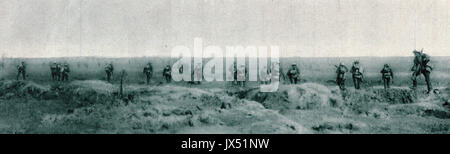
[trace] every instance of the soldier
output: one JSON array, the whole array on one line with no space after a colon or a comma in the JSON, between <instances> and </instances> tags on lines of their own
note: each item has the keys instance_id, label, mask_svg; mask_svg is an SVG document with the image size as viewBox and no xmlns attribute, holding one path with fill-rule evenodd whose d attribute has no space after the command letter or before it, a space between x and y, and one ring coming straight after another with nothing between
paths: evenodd
<instances>
[{"instance_id":1,"label":"soldier","mask_svg":"<svg viewBox=\"0 0 450 154\"><path fill-rule=\"evenodd\" d=\"M413 87L411 88L415 89L417 86L417 76L420 76L418 75L423 74L424 75L427 86L428 93L430 93L432 89L431 81L430 76L432 69L432 68L429 63L430 62L430 58L427 54L423 53L423 48L420 52L416 50L413 51L413 52L415 56L414 60L414 64L412 68L411 67L412 75Z\"/></svg>"},{"instance_id":2,"label":"soldier","mask_svg":"<svg viewBox=\"0 0 450 154\"><path fill-rule=\"evenodd\" d=\"M271 68L268 69L267 66L264 66L260 71L261 84L269 84L271 80Z\"/></svg>"},{"instance_id":3,"label":"soldier","mask_svg":"<svg viewBox=\"0 0 450 154\"><path fill-rule=\"evenodd\" d=\"M145 67L144 66L143 72L146 76L146 83L149 84L150 82L150 78L152 77L153 71L152 63L149 62Z\"/></svg>"},{"instance_id":4,"label":"soldier","mask_svg":"<svg viewBox=\"0 0 450 154\"><path fill-rule=\"evenodd\" d=\"M384 64L384 66L382 70L380 72L382 75L382 79L384 83L384 88L386 89L390 88L390 84L391 80L393 84L393 81L394 77L393 72L389 65L388 64Z\"/></svg>"},{"instance_id":5,"label":"soldier","mask_svg":"<svg viewBox=\"0 0 450 154\"><path fill-rule=\"evenodd\" d=\"M25 62L22 61L17 67L18 71L18 73L16 77L17 80L19 80L19 76L22 76L22 79L25 80L26 80L26 67Z\"/></svg>"},{"instance_id":6,"label":"soldier","mask_svg":"<svg viewBox=\"0 0 450 154\"><path fill-rule=\"evenodd\" d=\"M232 73L233 75L233 79L232 83L233 85L237 85L237 62L235 61L234 60L233 65L231 68L230 66L228 71Z\"/></svg>"},{"instance_id":7,"label":"soldier","mask_svg":"<svg viewBox=\"0 0 450 154\"><path fill-rule=\"evenodd\" d=\"M203 71L202 64L200 63L196 63L194 67L194 71L192 72L194 77L194 79L198 79L200 81L194 81L195 84L201 84L201 81L203 77L202 72Z\"/></svg>"},{"instance_id":8,"label":"soldier","mask_svg":"<svg viewBox=\"0 0 450 154\"><path fill-rule=\"evenodd\" d=\"M288 70L287 75L289 78L291 84L297 84L298 81L300 77L300 71L296 64L297 63L294 63L290 66L292 67Z\"/></svg>"},{"instance_id":9,"label":"soldier","mask_svg":"<svg viewBox=\"0 0 450 154\"><path fill-rule=\"evenodd\" d=\"M248 71L244 64L241 64L239 67L239 68L236 73L237 77L237 81L238 85L241 85L239 86L245 87L246 82L245 79L246 81L246 76L248 72Z\"/></svg>"},{"instance_id":10,"label":"soldier","mask_svg":"<svg viewBox=\"0 0 450 154\"><path fill-rule=\"evenodd\" d=\"M60 68L61 76L60 74L61 78L61 81L68 81L69 77L69 75L70 69L68 64L66 63Z\"/></svg>"},{"instance_id":11,"label":"soldier","mask_svg":"<svg viewBox=\"0 0 450 154\"><path fill-rule=\"evenodd\" d=\"M353 66L351 68L350 72L352 73L352 77L355 89L360 89L360 85L363 80L363 75L362 71L363 71L359 64L359 61L354 61Z\"/></svg>"},{"instance_id":12,"label":"soldier","mask_svg":"<svg viewBox=\"0 0 450 154\"><path fill-rule=\"evenodd\" d=\"M51 73L51 77L53 81L57 81L59 79L57 78L59 71L58 64L55 62L53 62L50 66Z\"/></svg>"},{"instance_id":13,"label":"soldier","mask_svg":"<svg viewBox=\"0 0 450 154\"><path fill-rule=\"evenodd\" d=\"M348 72L348 68L344 65L341 63L340 62L338 66L336 66L336 72L337 76L336 78L336 82L341 90L345 90L345 73Z\"/></svg>"},{"instance_id":14,"label":"soldier","mask_svg":"<svg viewBox=\"0 0 450 154\"><path fill-rule=\"evenodd\" d=\"M171 81L171 70L170 65L166 65L166 66L163 70L163 75L166 80L167 83L170 83Z\"/></svg>"},{"instance_id":15,"label":"soldier","mask_svg":"<svg viewBox=\"0 0 450 154\"><path fill-rule=\"evenodd\" d=\"M110 63L105 67L106 77L107 81L110 82L111 80L112 75L113 77L114 68L112 63Z\"/></svg>"},{"instance_id":16,"label":"soldier","mask_svg":"<svg viewBox=\"0 0 450 154\"><path fill-rule=\"evenodd\" d=\"M57 66L57 72L56 73L57 77L56 75L57 81L61 81L62 79L61 73L60 73L63 66L62 64L58 63Z\"/></svg>"}]
</instances>

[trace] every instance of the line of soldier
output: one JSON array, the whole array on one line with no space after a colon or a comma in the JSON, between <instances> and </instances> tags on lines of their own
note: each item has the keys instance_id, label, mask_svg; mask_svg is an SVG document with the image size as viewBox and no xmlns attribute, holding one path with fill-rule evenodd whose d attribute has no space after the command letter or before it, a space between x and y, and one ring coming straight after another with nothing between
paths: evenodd
<instances>
[{"instance_id":1,"label":"line of soldier","mask_svg":"<svg viewBox=\"0 0 450 154\"><path fill-rule=\"evenodd\" d=\"M150 62L144 67L143 72L146 76L146 83L149 84L150 84L150 80L153 74L153 67L151 62ZM171 79L171 69L170 65L166 65L163 70L162 74L167 83L170 83ZM180 68L181 73L182 72L182 68Z\"/></svg>"},{"instance_id":2,"label":"line of soldier","mask_svg":"<svg viewBox=\"0 0 450 154\"><path fill-rule=\"evenodd\" d=\"M420 74L424 75L427 86L427 93L429 93L433 90L430 77L433 68L430 64L430 58L427 54L423 53L423 48L421 51L415 50L413 51L414 57L413 65L411 69L412 73L411 79L413 82L412 90L417 88L417 78ZM353 82L356 89L360 89L360 85L363 81L364 76L363 71L359 64L359 61L355 61L350 69L350 73L352 73ZM394 74L388 63L384 65L381 71L380 70L382 80L384 84L384 88L386 89L390 88L390 84L393 83ZM345 90L345 73L348 72L348 68L341 63L336 66L336 75L337 73L336 82L341 90Z\"/></svg>"},{"instance_id":3,"label":"line of soldier","mask_svg":"<svg viewBox=\"0 0 450 154\"><path fill-rule=\"evenodd\" d=\"M417 76L424 75L428 91L429 94L432 90L430 75L432 70L430 63L430 58L427 54L423 53L423 48L421 51L415 50L413 51L414 55L414 61L412 69L411 67L412 74L411 79L413 82L413 89L417 88ZM68 63L61 64L54 62L50 67L52 80L57 81L68 81L70 69ZM233 84L245 87L245 79L248 71L245 65L237 66L236 62L234 62L234 66L230 70L234 75L234 79ZM350 71L352 73L352 77L355 89L360 89L360 85L364 80L364 72L360 65L359 61L354 61ZM298 68L296 63L293 63L287 72L285 77L284 73L280 73L280 79L286 80L286 76L287 76L291 84L297 84L300 80L300 69ZM339 65L335 65L336 69L336 82L341 90L345 90L345 73L349 71L347 67L340 62ZM388 63L384 65L381 71L380 70L382 80L384 83L384 89L390 88L390 84L393 83L394 74ZM147 63L142 72L146 75L146 82L148 85L153 74L153 68L152 63ZM113 64L110 63L105 66L106 80L111 83L114 70ZM17 67L18 71L17 77L17 81L21 75L24 81L26 78L26 66L24 62L21 62ZM171 69L170 65L166 65L162 74L168 84L171 80ZM261 72L261 74L271 74L272 68L266 68L261 70L266 72ZM270 76L261 76L267 79L261 83L266 84L270 82ZM183 73L183 67L180 67L179 72ZM281 67L279 67L279 72L283 72ZM202 74L193 74L197 76ZM202 68L196 66L195 68Z\"/></svg>"},{"instance_id":4,"label":"line of soldier","mask_svg":"<svg viewBox=\"0 0 450 154\"><path fill-rule=\"evenodd\" d=\"M68 81L69 77L70 69L69 65L66 63L62 64L60 63L54 62L50 65L51 77L53 81Z\"/></svg>"}]
</instances>

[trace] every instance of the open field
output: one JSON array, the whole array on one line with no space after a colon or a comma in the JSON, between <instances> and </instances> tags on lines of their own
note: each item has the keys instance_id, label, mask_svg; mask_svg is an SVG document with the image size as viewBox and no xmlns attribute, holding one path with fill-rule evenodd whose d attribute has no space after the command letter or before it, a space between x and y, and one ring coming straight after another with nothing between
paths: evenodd
<instances>
[{"instance_id":1,"label":"open field","mask_svg":"<svg viewBox=\"0 0 450 154\"><path fill-rule=\"evenodd\" d=\"M191 85L184 82L165 84L161 74L164 65L171 64L176 61L166 58L135 58L131 59L83 58L59 59L26 59L29 81L15 81L15 65L19 64L20 59L3 59L0 87L0 133L446 133L450 133L450 89L449 85L450 69L450 57L433 57L432 62L435 69L432 75L434 88L439 89L439 93L426 95L423 77L419 79L419 87L415 92L407 87L411 85L409 71L413 57L399 57L389 58L363 57L361 58L284 58L280 60L284 71L293 62L298 64L302 74L302 83L295 85L282 84L275 93L262 93L258 91L258 83L252 82L245 88L235 87L225 82L205 82L200 85ZM334 65L340 60L349 67L353 59L359 59L366 70L366 80L362 90L353 90L349 75L347 75L347 91L340 91L330 80L334 80ZM103 67L105 63L113 61L116 72L124 68L128 74L125 87L126 97L120 98L117 93L118 89L117 79L111 84L103 81L104 76ZM50 81L50 71L48 63L52 61L67 61L72 69L70 82L62 83L54 83ZM379 71L384 63L390 63L397 76L391 90L385 91L379 81ZM147 61L152 61L155 73L151 86L143 85L144 77L142 69Z\"/></svg>"}]
</instances>

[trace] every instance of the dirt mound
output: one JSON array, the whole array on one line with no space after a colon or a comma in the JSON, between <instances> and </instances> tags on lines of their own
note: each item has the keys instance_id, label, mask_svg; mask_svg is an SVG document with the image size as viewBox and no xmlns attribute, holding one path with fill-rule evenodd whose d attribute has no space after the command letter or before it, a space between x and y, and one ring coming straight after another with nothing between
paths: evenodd
<instances>
[{"instance_id":1,"label":"dirt mound","mask_svg":"<svg viewBox=\"0 0 450 154\"><path fill-rule=\"evenodd\" d=\"M0 97L2 97L8 99L18 97L32 97L38 99L48 99L52 98L52 93L50 90L50 86L45 86L39 85L31 81L25 81L9 80L5 80L0 82Z\"/></svg>"},{"instance_id":2,"label":"dirt mound","mask_svg":"<svg viewBox=\"0 0 450 154\"><path fill-rule=\"evenodd\" d=\"M75 103L84 106L89 104L98 103L102 103L113 100L116 97L113 97L113 92L116 88L112 85L108 83L101 81L76 81L69 83L54 83L51 85L42 86L31 81L4 80L0 82L0 97L6 99L10 99L24 97L31 97L39 100L62 99L67 103Z\"/></svg>"},{"instance_id":3,"label":"dirt mound","mask_svg":"<svg viewBox=\"0 0 450 154\"><path fill-rule=\"evenodd\" d=\"M114 91L117 91L115 86L106 82L98 80L88 80L84 81L74 81L66 85L56 85L56 91L61 98L71 103L75 103L81 106L91 105L97 103L105 103L113 101L116 97L114 95Z\"/></svg>"},{"instance_id":4,"label":"dirt mound","mask_svg":"<svg viewBox=\"0 0 450 154\"><path fill-rule=\"evenodd\" d=\"M269 109L281 110L290 109L310 109L324 107L337 107L341 105L342 101L340 97L336 92L332 91L328 88L326 86L314 83L306 83L299 85L281 85L277 92L269 93L260 92L258 88L250 91L245 94L247 99L256 101L260 103L265 107Z\"/></svg>"},{"instance_id":5,"label":"dirt mound","mask_svg":"<svg viewBox=\"0 0 450 154\"><path fill-rule=\"evenodd\" d=\"M250 133L305 133L309 131L274 111L266 109L259 103L252 101L243 100L233 97L221 95L217 95L200 89L181 87L171 85L151 87L135 85L126 87L127 91L132 91L138 94L135 100L129 103L120 103L113 106L101 104L95 104L88 106L75 109L73 113L61 115L47 115L42 121L42 128L53 130L59 133L71 133L75 132L82 133L182 133L194 132L196 130L202 128L217 128L214 130L205 130L200 133L221 133L216 130L222 130L222 133L229 132ZM78 130L72 130L73 124L77 124ZM66 130L63 132L58 130Z\"/></svg>"},{"instance_id":6,"label":"dirt mound","mask_svg":"<svg viewBox=\"0 0 450 154\"><path fill-rule=\"evenodd\" d=\"M396 87L387 90L379 88L380 89L374 89L373 91L376 96L377 96L376 99L378 102L387 102L393 104L399 104L397 103L405 104L414 103L417 99L417 93L414 91L408 88L400 87Z\"/></svg>"},{"instance_id":7,"label":"dirt mound","mask_svg":"<svg viewBox=\"0 0 450 154\"><path fill-rule=\"evenodd\" d=\"M387 90L383 88L377 87L373 88L371 88L363 90L347 90L342 92L343 99L348 103L373 102L377 102L395 104L407 104L414 103L417 99L417 93L414 91L408 88L400 87L396 87L388 89Z\"/></svg>"}]
</instances>

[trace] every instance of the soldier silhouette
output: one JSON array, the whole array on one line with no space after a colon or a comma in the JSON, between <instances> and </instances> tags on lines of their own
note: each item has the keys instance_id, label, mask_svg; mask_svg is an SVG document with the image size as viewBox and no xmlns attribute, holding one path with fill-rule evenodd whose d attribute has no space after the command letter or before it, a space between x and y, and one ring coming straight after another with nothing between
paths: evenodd
<instances>
[{"instance_id":1,"label":"soldier silhouette","mask_svg":"<svg viewBox=\"0 0 450 154\"><path fill-rule=\"evenodd\" d=\"M345 90L345 73L348 72L348 68L344 65L341 63L340 62L338 66L336 66L336 72L337 76L336 78L336 82L341 90Z\"/></svg>"},{"instance_id":2,"label":"soldier silhouette","mask_svg":"<svg viewBox=\"0 0 450 154\"><path fill-rule=\"evenodd\" d=\"M352 66L351 70L349 71L352 73L352 77L355 89L360 89L360 85L363 80L363 76L364 78L362 71L363 71L359 63L359 61L355 61Z\"/></svg>"},{"instance_id":3,"label":"soldier silhouette","mask_svg":"<svg viewBox=\"0 0 450 154\"><path fill-rule=\"evenodd\" d=\"M413 82L413 89L416 89L417 85L417 76L421 75L422 74L424 75L427 86L428 93L430 93L432 89L432 86L430 77L432 69L432 68L429 62L431 61L429 56L427 54L423 53L423 49L420 51L415 50L413 51L415 58L414 56L413 66L411 69L412 73L412 77L411 78Z\"/></svg>"},{"instance_id":4,"label":"soldier silhouette","mask_svg":"<svg viewBox=\"0 0 450 154\"><path fill-rule=\"evenodd\" d=\"M380 72L382 75L382 79L384 83L384 88L386 89L390 88L390 82L393 82L394 76L393 72L389 65L388 64L384 64L384 66L382 70Z\"/></svg>"},{"instance_id":5,"label":"soldier silhouette","mask_svg":"<svg viewBox=\"0 0 450 154\"><path fill-rule=\"evenodd\" d=\"M144 66L143 72L146 76L146 83L149 84L150 82L151 76L152 78L153 70L152 63L149 62L145 67Z\"/></svg>"},{"instance_id":6,"label":"soldier silhouette","mask_svg":"<svg viewBox=\"0 0 450 154\"><path fill-rule=\"evenodd\" d=\"M289 79L291 84L297 84L297 83L299 80L300 76L300 72L299 68L298 68L296 63L294 63L290 66L292 67L288 70L287 75Z\"/></svg>"},{"instance_id":7,"label":"soldier silhouette","mask_svg":"<svg viewBox=\"0 0 450 154\"><path fill-rule=\"evenodd\" d=\"M70 69L68 64L67 63L63 63L65 64L60 68L61 77L61 81L68 81L69 77Z\"/></svg>"},{"instance_id":8,"label":"soldier silhouette","mask_svg":"<svg viewBox=\"0 0 450 154\"><path fill-rule=\"evenodd\" d=\"M166 65L166 66L163 70L163 76L168 84L169 83L171 82L171 70L170 65Z\"/></svg>"},{"instance_id":9,"label":"soldier silhouette","mask_svg":"<svg viewBox=\"0 0 450 154\"><path fill-rule=\"evenodd\" d=\"M111 79L113 75L114 69L113 65L114 64L110 63L106 65L105 68L106 76L106 80L109 82L111 82Z\"/></svg>"},{"instance_id":10,"label":"soldier silhouette","mask_svg":"<svg viewBox=\"0 0 450 154\"><path fill-rule=\"evenodd\" d=\"M16 78L18 81L19 79L19 77L22 76L22 79L25 80L26 80L26 66L25 62L22 61L17 67L18 72Z\"/></svg>"},{"instance_id":11,"label":"soldier silhouette","mask_svg":"<svg viewBox=\"0 0 450 154\"><path fill-rule=\"evenodd\" d=\"M54 62L50 65L51 77L53 81L57 81L58 80L59 68L57 63L55 62Z\"/></svg>"}]
</instances>

